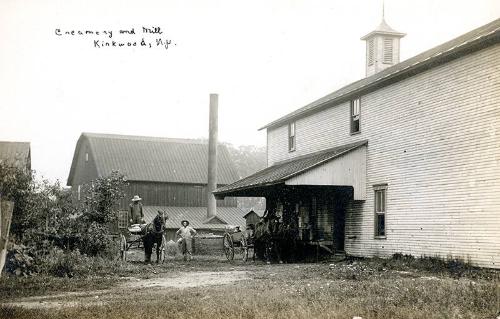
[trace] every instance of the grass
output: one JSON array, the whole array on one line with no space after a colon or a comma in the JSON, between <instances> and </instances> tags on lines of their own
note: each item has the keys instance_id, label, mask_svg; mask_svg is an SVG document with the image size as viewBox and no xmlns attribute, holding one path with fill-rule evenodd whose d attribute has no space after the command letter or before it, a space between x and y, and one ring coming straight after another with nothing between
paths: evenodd
<instances>
[{"instance_id":1,"label":"grass","mask_svg":"<svg viewBox=\"0 0 500 319\"><path fill-rule=\"evenodd\" d=\"M116 289L98 296L101 303L83 302L74 307L63 307L47 309L25 309L20 307L0 306L0 318L153 318L312 318L351 318L355 316L365 318L495 318L499 312L498 300L499 292L498 271L462 267L458 276L456 269L436 261L399 258L388 260L375 259L363 260L352 259L334 263L327 261L315 264L276 264L229 262L217 257L200 257L189 264L178 260L170 260L167 264L156 266L145 265L138 263L127 263L120 269L115 269L106 277L100 276L84 278L44 278L50 283L38 288L42 278L15 279L9 278L0 280L0 295L11 294L10 300L22 296L53 293L57 292L101 289L115 285L124 276L133 276L143 278L162 277L184 271L219 271L246 270L250 278L230 285L177 289L161 289L157 288L130 290ZM19 293L13 291L21 289Z\"/></svg>"}]
</instances>

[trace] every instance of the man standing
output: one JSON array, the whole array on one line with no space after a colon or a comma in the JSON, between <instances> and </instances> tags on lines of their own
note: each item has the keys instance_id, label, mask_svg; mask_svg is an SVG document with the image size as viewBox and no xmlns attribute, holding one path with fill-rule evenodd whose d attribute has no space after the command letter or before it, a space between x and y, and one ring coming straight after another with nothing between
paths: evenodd
<instances>
[{"instance_id":1,"label":"man standing","mask_svg":"<svg viewBox=\"0 0 500 319\"><path fill-rule=\"evenodd\" d=\"M189 221L185 220L184 219L181 223L182 227L176 232L176 236L180 237L180 240L178 242L181 246L181 251L184 257L184 261L189 260L191 260L192 254L192 243L193 235L194 237L197 233L195 229L189 226Z\"/></svg>"},{"instance_id":2,"label":"man standing","mask_svg":"<svg viewBox=\"0 0 500 319\"><path fill-rule=\"evenodd\" d=\"M141 200L143 199L136 195L132 198L132 202L129 206L130 216L130 223L133 224L142 224L144 223L144 219L142 205Z\"/></svg>"}]
</instances>

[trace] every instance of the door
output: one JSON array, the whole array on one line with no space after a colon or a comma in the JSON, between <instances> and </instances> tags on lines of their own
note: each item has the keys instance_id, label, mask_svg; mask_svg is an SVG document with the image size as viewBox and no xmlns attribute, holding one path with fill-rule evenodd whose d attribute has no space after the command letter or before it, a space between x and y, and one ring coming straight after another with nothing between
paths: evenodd
<instances>
[{"instance_id":1,"label":"door","mask_svg":"<svg viewBox=\"0 0 500 319\"><path fill-rule=\"evenodd\" d=\"M334 204L333 239L333 243L335 251L344 251L345 235L345 223L346 203L343 199L336 198Z\"/></svg>"}]
</instances>

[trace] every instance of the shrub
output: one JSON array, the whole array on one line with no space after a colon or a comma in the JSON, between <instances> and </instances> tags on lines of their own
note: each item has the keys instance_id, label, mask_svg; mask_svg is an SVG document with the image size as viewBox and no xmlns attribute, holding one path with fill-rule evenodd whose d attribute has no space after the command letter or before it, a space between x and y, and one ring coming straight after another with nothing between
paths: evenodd
<instances>
[{"instance_id":1,"label":"shrub","mask_svg":"<svg viewBox=\"0 0 500 319\"><path fill-rule=\"evenodd\" d=\"M40 269L42 273L58 277L67 277L71 278L75 276L85 276L92 270L87 266L91 264L91 258L81 254L78 250L64 251L61 249L57 248L54 249L48 254L40 258Z\"/></svg>"},{"instance_id":2,"label":"shrub","mask_svg":"<svg viewBox=\"0 0 500 319\"><path fill-rule=\"evenodd\" d=\"M26 246L22 245L13 244L8 250L6 259L5 268L6 272L18 276L29 276L37 272L37 266L33 255Z\"/></svg>"}]
</instances>

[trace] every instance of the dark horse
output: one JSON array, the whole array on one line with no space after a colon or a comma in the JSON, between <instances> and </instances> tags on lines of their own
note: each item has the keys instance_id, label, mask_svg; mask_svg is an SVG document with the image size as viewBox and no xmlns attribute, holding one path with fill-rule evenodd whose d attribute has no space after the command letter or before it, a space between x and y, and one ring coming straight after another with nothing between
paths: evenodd
<instances>
[{"instance_id":1,"label":"dark horse","mask_svg":"<svg viewBox=\"0 0 500 319\"><path fill-rule=\"evenodd\" d=\"M295 261L296 256L295 252L296 248L297 232L297 226L292 222L286 224L280 221L278 217L272 216L270 219L265 216L255 225L255 253L259 259L264 260L269 263L273 259L281 263L284 261L288 262Z\"/></svg>"},{"instance_id":2,"label":"dark horse","mask_svg":"<svg viewBox=\"0 0 500 319\"><path fill-rule=\"evenodd\" d=\"M151 262L151 258L153 249L153 247L156 243L156 255L157 257L156 262L158 263L160 259L160 250L162 243L162 233L156 233L152 231L147 231L146 235L144 235L143 240L143 242L145 250L145 262Z\"/></svg>"}]
</instances>

